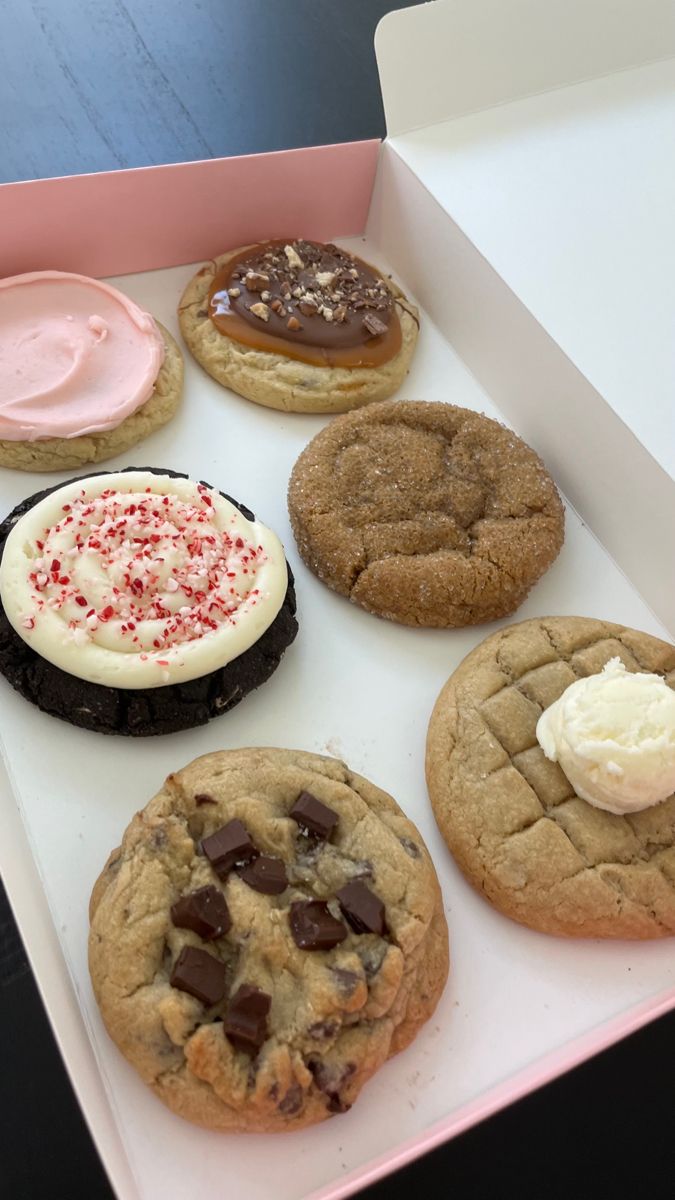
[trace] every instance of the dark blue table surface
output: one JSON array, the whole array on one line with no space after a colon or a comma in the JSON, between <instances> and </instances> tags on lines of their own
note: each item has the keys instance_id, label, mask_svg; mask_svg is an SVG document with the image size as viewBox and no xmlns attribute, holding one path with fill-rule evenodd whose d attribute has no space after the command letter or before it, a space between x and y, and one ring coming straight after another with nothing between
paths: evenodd
<instances>
[{"instance_id":1,"label":"dark blue table surface","mask_svg":"<svg viewBox=\"0 0 675 1200\"><path fill-rule=\"evenodd\" d=\"M0 0L0 182L253 152L382 136L384 124L372 44L376 22L386 12L406 5L383 0L82 0ZM601 1200L644 1192L651 1200L672 1199L675 1158L673 1151L675 1014L669 1016L367 1192L368 1200L409 1195L411 1190L469 1200L515 1194L521 1200ZM0 885L0 1196L19 1200L106 1200L112 1196L64 1071L3 892Z\"/></svg>"}]
</instances>

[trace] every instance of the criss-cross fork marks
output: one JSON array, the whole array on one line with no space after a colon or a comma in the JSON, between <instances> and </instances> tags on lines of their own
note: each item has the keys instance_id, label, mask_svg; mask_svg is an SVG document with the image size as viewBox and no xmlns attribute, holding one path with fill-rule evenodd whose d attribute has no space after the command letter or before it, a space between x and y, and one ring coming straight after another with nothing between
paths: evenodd
<instances>
[{"instance_id":1,"label":"criss-cross fork marks","mask_svg":"<svg viewBox=\"0 0 675 1200\"><path fill-rule=\"evenodd\" d=\"M579 645L565 646L556 640L554 624L539 623L541 640L529 659L513 652L506 637L497 650L496 663L504 683L484 700L477 700L474 714L485 728L480 755L487 758L488 770L480 775L482 794L489 808L491 789L498 800L500 828L478 838L481 847L485 839L499 843L498 854L502 862L520 844L516 860L530 854L553 856L556 880L565 882L587 871L597 872L605 885L624 895L626 886L634 900L636 870L646 874L656 870L675 900L675 796L644 812L619 816L597 809L579 798L559 766L546 759L535 735L538 716L574 681L599 671L610 658L618 656L631 671L659 671L670 685L675 687L675 651L670 660L648 661L630 630L598 634ZM517 870L513 872L512 887L518 888Z\"/></svg>"}]
</instances>

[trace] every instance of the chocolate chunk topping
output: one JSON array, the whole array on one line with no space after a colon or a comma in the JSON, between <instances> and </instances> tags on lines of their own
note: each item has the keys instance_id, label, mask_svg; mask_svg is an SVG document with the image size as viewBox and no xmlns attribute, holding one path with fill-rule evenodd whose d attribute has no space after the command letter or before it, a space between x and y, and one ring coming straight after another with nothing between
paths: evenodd
<instances>
[{"instance_id":1,"label":"chocolate chunk topping","mask_svg":"<svg viewBox=\"0 0 675 1200\"><path fill-rule=\"evenodd\" d=\"M171 919L175 927L190 929L206 940L214 939L228 932L232 923L225 897L216 887L209 885L182 896L171 908Z\"/></svg>"},{"instance_id":2,"label":"chocolate chunk topping","mask_svg":"<svg viewBox=\"0 0 675 1200\"><path fill-rule=\"evenodd\" d=\"M373 313L367 313L363 318L363 324L365 328L371 336L383 336L387 331L387 325Z\"/></svg>"},{"instance_id":3,"label":"chocolate chunk topping","mask_svg":"<svg viewBox=\"0 0 675 1200\"><path fill-rule=\"evenodd\" d=\"M226 970L224 964L206 951L190 946L184 946L177 959L170 977L171 986L186 992L200 1000L207 1006L212 1006L224 998Z\"/></svg>"},{"instance_id":4,"label":"chocolate chunk topping","mask_svg":"<svg viewBox=\"0 0 675 1200\"><path fill-rule=\"evenodd\" d=\"M209 805L215 804L217 803L215 799L209 795L205 793L199 793L194 796L196 806Z\"/></svg>"},{"instance_id":5,"label":"chocolate chunk topping","mask_svg":"<svg viewBox=\"0 0 675 1200\"><path fill-rule=\"evenodd\" d=\"M257 856L258 852L241 820L233 819L214 833L201 841L202 849L219 878L225 878L234 867L247 863Z\"/></svg>"},{"instance_id":6,"label":"chocolate chunk topping","mask_svg":"<svg viewBox=\"0 0 675 1200\"><path fill-rule=\"evenodd\" d=\"M337 893L337 898L342 912L352 929L358 933L374 933L382 936L386 930L384 903L363 882L356 880L343 886Z\"/></svg>"},{"instance_id":7,"label":"chocolate chunk topping","mask_svg":"<svg viewBox=\"0 0 675 1200\"><path fill-rule=\"evenodd\" d=\"M344 925L332 915L325 901L316 900L314 901L297 901L292 903L289 918L293 939L298 947L308 951L329 950L345 939L347 931Z\"/></svg>"},{"instance_id":8,"label":"chocolate chunk topping","mask_svg":"<svg viewBox=\"0 0 675 1200\"><path fill-rule=\"evenodd\" d=\"M229 1040L237 1049L254 1054L258 1051L268 1036L267 1019L271 1004L271 997L253 985L242 984L230 1000L224 1020L224 1031Z\"/></svg>"},{"instance_id":9,"label":"chocolate chunk topping","mask_svg":"<svg viewBox=\"0 0 675 1200\"><path fill-rule=\"evenodd\" d=\"M328 840L339 819L338 814L328 807L307 791L303 791L299 796L289 814L305 832L323 840Z\"/></svg>"},{"instance_id":10,"label":"chocolate chunk topping","mask_svg":"<svg viewBox=\"0 0 675 1200\"><path fill-rule=\"evenodd\" d=\"M253 889L264 894L274 895L282 893L288 885L288 881L285 864L281 859L264 855L260 855L240 871L240 878Z\"/></svg>"}]
</instances>

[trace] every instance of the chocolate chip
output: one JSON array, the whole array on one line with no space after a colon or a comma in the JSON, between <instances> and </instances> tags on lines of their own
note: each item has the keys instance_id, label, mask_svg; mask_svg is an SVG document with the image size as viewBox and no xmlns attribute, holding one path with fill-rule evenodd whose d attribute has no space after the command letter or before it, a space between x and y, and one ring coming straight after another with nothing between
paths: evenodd
<instances>
[{"instance_id":1,"label":"chocolate chip","mask_svg":"<svg viewBox=\"0 0 675 1200\"><path fill-rule=\"evenodd\" d=\"M386 956L387 951L387 947L385 943L381 942L374 946L369 946L357 951L362 962L367 979L371 981L379 971Z\"/></svg>"},{"instance_id":2,"label":"chocolate chip","mask_svg":"<svg viewBox=\"0 0 675 1200\"><path fill-rule=\"evenodd\" d=\"M216 873L221 879L226 877L233 868L249 862L259 854L246 828L240 820L233 819L211 835L201 840L201 847Z\"/></svg>"},{"instance_id":3,"label":"chocolate chip","mask_svg":"<svg viewBox=\"0 0 675 1200\"><path fill-rule=\"evenodd\" d=\"M221 1001L225 993L225 985L226 969L223 963L204 950L190 946L184 946L177 959L170 977L170 985L195 997L209 1007Z\"/></svg>"},{"instance_id":4,"label":"chocolate chip","mask_svg":"<svg viewBox=\"0 0 675 1200\"><path fill-rule=\"evenodd\" d=\"M218 802L208 794L204 793L195 794L194 800L197 807L204 805L212 805Z\"/></svg>"},{"instance_id":5,"label":"chocolate chip","mask_svg":"<svg viewBox=\"0 0 675 1200\"><path fill-rule=\"evenodd\" d=\"M410 857L415 859L419 859L421 855L420 849L416 843L407 837L401 837L399 840L401 844Z\"/></svg>"},{"instance_id":6,"label":"chocolate chip","mask_svg":"<svg viewBox=\"0 0 675 1200\"><path fill-rule=\"evenodd\" d=\"M344 925L332 915L325 901L316 900L314 901L296 901L291 904L289 920L294 941L299 948L309 951L329 950L345 939L347 931Z\"/></svg>"},{"instance_id":7,"label":"chocolate chip","mask_svg":"<svg viewBox=\"0 0 675 1200\"><path fill-rule=\"evenodd\" d=\"M339 819L338 814L325 805L309 792L303 791L299 796L289 814L305 832L323 840L328 840Z\"/></svg>"},{"instance_id":8,"label":"chocolate chip","mask_svg":"<svg viewBox=\"0 0 675 1200\"><path fill-rule=\"evenodd\" d=\"M328 1099L328 1108L330 1112L339 1113L347 1111L352 1106L340 1098L340 1090L356 1071L356 1066L352 1063L348 1063L341 1067L336 1064L325 1063L317 1059L309 1059L307 1064L317 1087Z\"/></svg>"},{"instance_id":9,"label":"chocolate chip","mask_svg":"<svg viewBox=\"0 0 675 1200\"><path fill-rule=\"evenodd\" d=\"M294 1115L298 1113L302 1107L304 1095L303 1090L298 1083L294 1083L289 1089L278 1105L278 1110L285 1115Z\"/></svg>"},{"instance_id":10,"label":"chocolate chip","mask_svg":"<svg viewBox=\"0 0 675 1200\"><path fill-rule=\"evenodd\" d=\"M361 978L356 972L344 968L336 967L332 967L330 972L335 976L339 991L346 998L352 995Z\"/></svg>"},{"instance_id":11,"label":"chocolate chip","mask_svg":"<svg viewBox=\"0 0 675 1200\"><path fill-rule=\"evenodd\" d=\"M387 325L378 317L373 313L367 313L363 318L363 325L371 336L381 336L387 333Z\"/></svg>"},{"instance_id":12,"label":"chocolate chip","mask_svg":"<svg viewBox=\"0 0 675 1200\"><path fill-rule=\"evenodd\" d=\"M358 933L374 933L382 936L385 932L386 928L384 903L363 882L355 880L338 889L337 896L341 910L351 928Z\"/></svg>"},{"instance_id":13,"label":"chocolate chip","mask_svg":"<svg viewBox=\"0 0 675 1200\"><path fill-rule=\"evenodd\" d=\"M260 855L239 872L241 879L254 890L264 894L275 895L282 893L288 885L288 880L284 860L264 855Z\"/></svg>"},{"instance_id":14,"label":"chocolate chip","mask_svg":"<svg viewBox=\"0 0 675 1200\"><path fill-rule=\"evenodd\" d=\"M229 931L232 923L225 897L216 887L209 885L182 896L170 909L171 919L175 927L190 929L206 940L214 939Z\"/></svg>"},{"instance_id":15,"label":"chocolate chip","mask_svg":"<svg viewBox=\"0 0 675 1200\"><path fill-rule=\"evenodd\" d=\"M339 1023L334 1020L326 1020L317 1022L307 1028L307 1032L309 1036L316 1039L325 1040L332 1038L337 1032L339 1028Z\"/></svg>"},{"instance_id":16,"label":"chocolate chip","mask_svg":"<svg viewBox=\"0 0 675 1200\"><path fill-rule=\"evenodd\" d=\"M224 1032L228 1039L237 1049L254 1054L258 1051L268 1036L267 1019L271 1004L271 997L253 985L242 984L230 1000L224 1020Z\"/></svg>"}]
</instances>

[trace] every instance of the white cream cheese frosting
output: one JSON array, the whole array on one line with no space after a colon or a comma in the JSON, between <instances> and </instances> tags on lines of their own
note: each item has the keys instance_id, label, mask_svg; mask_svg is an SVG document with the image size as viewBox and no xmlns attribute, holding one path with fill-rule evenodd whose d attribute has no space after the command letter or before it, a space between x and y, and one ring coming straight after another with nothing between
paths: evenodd
<instances>
[{"instance_id":1,"label":"white cream cheese frosting","mask_svg":"<svg viewBox=\"0 0 675 1200\"><path fill-rule=\"evenodd\" d=\"M194 481L138 471L100 475L70 483L47 496L20 518L8 536L0 568L0 597L11 626L39 655L75 677L111 687L138 689L184 682L206 675L236 658L258 640L280 611L288 584L284 550L275 534L259 522L250 522L216 490Z\"/></svg>"},{"instance_id":2,"label":"white cream cheese frosting","mask_svg":"<svg viewBox=\"0 0 675 1200\"><path fill-rule=\"evenodd\" d=\"M619 658L612 658L601 672L573 682L542 714L537 724L536 735L546 757L559 763L578 796L597 807L618 815L640 811L660 803L675 791L675 693L658 674L628 672Z\"/></svg>"},{"instance_id":3,"label":"white cream cheese frosting","mask_svg":"<svg viewBox=\"0 0 675 1200\"><path fill-rule=\"evenodd\" d=\"M99 280L65 272L41 271L0 279L0 438L11 441L35 441L47 438L67 438L114 429L152 396L165 351L163 338L152 317L117 289Z\"/></svg>"}]
</instances>

